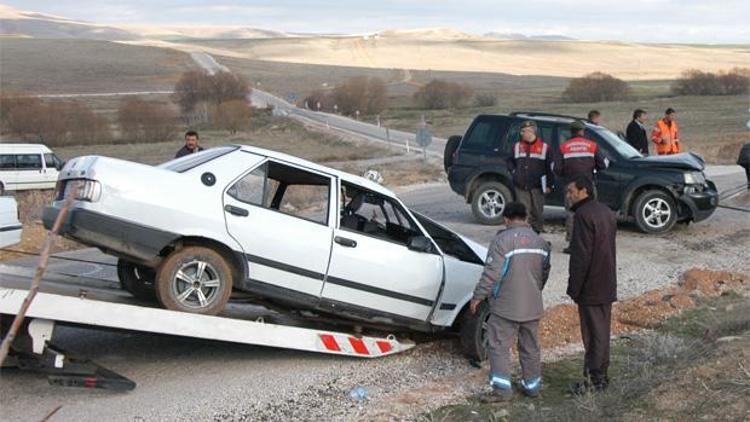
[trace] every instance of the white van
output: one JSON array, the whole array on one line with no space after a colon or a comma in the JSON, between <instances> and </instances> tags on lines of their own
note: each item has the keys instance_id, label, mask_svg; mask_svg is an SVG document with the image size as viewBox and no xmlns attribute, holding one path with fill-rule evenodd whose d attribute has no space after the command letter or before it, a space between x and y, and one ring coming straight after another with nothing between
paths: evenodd
<instances>
[{"instance_id":1,"label":"white van","mask_svg":"<svg viewBox=\"0 0 750 422\"><path fill-rule=\"evenodd\" d=\"M19 219L16 200L12 197L0 197L0 248L4 248L18 243L21 241L22 231L22 225Z\"/></svg>"},{"instance_id":2,"label":"white van","mask_svg":"<svg viewBox=\"0 0 750 422\"><path fill-rule=\"evenodd\" d=\"M42 144L25 144L1 143L0 148L0 195L4 191L39 189L51 189L55 187L59 171L62 167L63 163L49 148Z\"/></svg>"}]
</instances>

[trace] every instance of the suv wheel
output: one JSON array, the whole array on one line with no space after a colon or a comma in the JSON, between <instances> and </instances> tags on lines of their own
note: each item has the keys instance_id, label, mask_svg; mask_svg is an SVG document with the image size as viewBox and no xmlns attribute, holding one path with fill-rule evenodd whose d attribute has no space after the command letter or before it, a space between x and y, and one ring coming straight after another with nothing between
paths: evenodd
<instances>
[{"instance_id":1,"label":"suv wheel","mask_svg":"<svg viewBox=\"0 0 750 422\"><path fill-rule=\"evenodd\" d=\"M506 186L499 182L493 181L480 184L472 196L472 212L479 223L487 225L497 225L502 223L502 213L507 203L512 200L511 192Z\"/></svg>"},{"instance_id":2,"label":"suv wheel","mask_svg":"<svg viewBox=\"0 0 750 422\"><path fill-rule=\"evenodd\" d=\"M640 230L645 233L654 234L667 232L673 227L677 220L677 210L674 200L667 193L657 190L648 190L639 195L633 207L633 212L636 224Z\"/></svg>"},{"instance_id":3,"label":"suv wheel","mask_svg":"<svg viewBox=\"0 0 750 422\"><path fill-rule=\"evenodd\" d=\"M490 313L488 302L485 300L479 306L476 314L472 314L468 307L464 312L460 329L460 339L462 350L465 356L471 359L479 361L484 361L487 357L487 353L488 335L487 330Z\"/></svg>"},{"instance_id":4,"label":"suv wheel","mask_svg":"<svg viewBox=\"0 0 750 422\"><path fill-rule=\"evenodd\" d=\"M162 305L167 309L201 314L214 315L222 311L228 301L231 294L233 282L231 269L225 258L213 249L199 246L189 246L174 252L163 261L158 271L156 286L157 297Z\"/></svg>"},{"instance_id":5,"label":"suv wheel","mask_svg":"<svg viewBox=\"0 0 750 422\"><path fill-rule=\"evenodd\" d=\"M130 293L136 298L151 301L155 299L155 284L156 274L153 269L140 265L135 264L123 259L119 259L117 263L117 275L123 289Z\"/></svg>"}]
</instances>

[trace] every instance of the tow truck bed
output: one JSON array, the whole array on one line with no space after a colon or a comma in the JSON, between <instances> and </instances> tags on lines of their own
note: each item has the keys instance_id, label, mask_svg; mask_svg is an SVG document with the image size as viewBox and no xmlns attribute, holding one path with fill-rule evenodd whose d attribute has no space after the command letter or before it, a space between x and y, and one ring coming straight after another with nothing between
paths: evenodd
<instances>
[{"instance_id":1,"label":"tow truck bed","mask_svg":"<svg viewBox=\"0 0 750 422\"><path fill-rule=\"evenodd\" d=\"M49 349L56 353L50 342L55 323L62 323L164 334L255 345L368 358L380 357L406 351L415 345L410 342L400 342L393 336L382 337L360 336L342 332L265 322L263 316L264 307L232 302L220 316L209 316L172 311L160 308L153 304L139 301L110 281L74 277L58 274L47 274L42 282L39 291L27 313L27 319L31 320L28 331L34 344L33 354L41 355ZM28 270L2 265L0 269L0 314L15 316L27 294L30 283Z\"/></svg>"}]
</instances>

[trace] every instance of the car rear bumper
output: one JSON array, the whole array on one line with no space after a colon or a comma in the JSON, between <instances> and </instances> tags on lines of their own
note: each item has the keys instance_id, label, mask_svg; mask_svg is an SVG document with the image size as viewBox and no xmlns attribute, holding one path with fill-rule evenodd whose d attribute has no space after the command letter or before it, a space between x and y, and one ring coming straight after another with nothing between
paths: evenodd
<instances>
[{"instance_id":1,"label":"car rear bumper","mask_svg":"<svg viewBox=\"0 0 750 422\"><path fill-rule=\"evenodd\" d=\"M163 248L179 237L175 234L163 231L102 214L82 208L72 208L60 228L59 234L87 245L97 247L110 254L146 264L155 262ZM45 207L42 218L45 228L51 229L60 211L57 207Z\"/></svg>"},{"instance_id":2,"label":"car rear bumper","mask_svg":"<svg viewBox=\"0 0 750 422\"><path fill-rule=\"evenodd\" d=\"M712 215L718 206L719 202L719 194L714 184L709 181L709 188L700 192L691 192L682 194L679 198L681 204L689 210L688 219L698 222L706 219Z\"/></svg>"}]
</instances>

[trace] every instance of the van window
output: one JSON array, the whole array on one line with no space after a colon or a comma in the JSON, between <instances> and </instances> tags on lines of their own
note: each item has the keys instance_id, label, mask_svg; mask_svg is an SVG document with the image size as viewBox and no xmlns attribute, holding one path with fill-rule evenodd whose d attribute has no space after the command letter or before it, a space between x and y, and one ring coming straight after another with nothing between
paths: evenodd
<instances>
[{"instance_id":1,"label":"van window","mask_svg":"<svg viewBox=\"0 0 750 422\"><path fill-rule=\"evenodd\" d=\"M507 119L490 118L480 119L474 125L470 132L461 144L461 148L465 148L473 150L488 150L498 146L507 127Z\"/></svg>"},{"instance_id":2,"label":"van window","mask_svg":"<svg viewBox=\"0 0 750 422\"><path fill-rule=\"evenodd\" d=\"M0 169L14 169L16 168L16 164L15 155L7 154L3 154L5 155L0 155Z\"/></svg>"},{"instance_id":3,"label":"van window","mask_svg":"<svg viewBox=\"0 0 750 422\"><path fill-rule=\"evenodd\" d=\"M20 154L16 156L16 163L17 169L22 170L37 170L42 168L42 160L40 154Z\"/></svg>"},{"instance_id":4,"label":"van window","mask_svg":"<svg viewBox=\"0 0 750 422\"><path fill-rule=\"evenodd\" d=\"M53 168L58 169L62 167L62 162L55 154L51 153L45 153L44 155L44 159L46 168L51 169Z\"/></svg>"}]
</instances>

